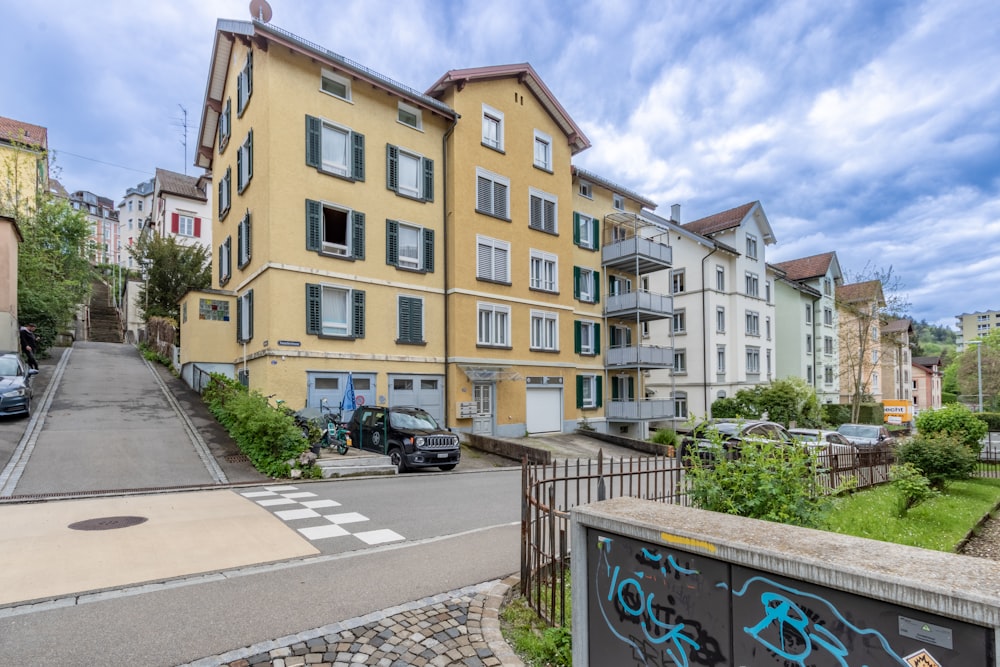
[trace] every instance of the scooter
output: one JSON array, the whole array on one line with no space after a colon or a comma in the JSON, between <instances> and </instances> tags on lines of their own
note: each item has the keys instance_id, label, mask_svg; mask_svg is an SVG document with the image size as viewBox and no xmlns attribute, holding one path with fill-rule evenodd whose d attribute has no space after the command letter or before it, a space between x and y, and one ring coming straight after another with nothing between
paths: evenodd
<instances>
[{"instance_id":1,"label":"scooter","mask_svg":"<svg viewBox=\"0 0 1000 667\"><path fill-rule=\"evenodd\" d=\"M341 419L341 415L339 412L335 413L329 410L326 397L320 400L321 406L321 410L326 420L326 428L323 438L325 442L323 446L336 448L337 453L342 455L346 454L348 448L352 446L352 441L350 433Z\"/></svg>"}]
</instances>

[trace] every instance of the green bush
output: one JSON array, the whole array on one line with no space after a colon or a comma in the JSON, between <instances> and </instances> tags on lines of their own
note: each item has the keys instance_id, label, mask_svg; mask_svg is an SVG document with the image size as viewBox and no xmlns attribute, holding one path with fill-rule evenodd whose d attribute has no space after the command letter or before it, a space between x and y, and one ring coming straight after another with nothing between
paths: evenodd
<instances>
[{"instance_id":1,"label":"green bush","mask_svg":"<svg viewBox=\"0 0 1000 667\"><path fill-rule=\"evenodd\" d=\"M951 436L957 439L977 455L981 449L981 440L987 435L987 423L981 420L966 407L960 404L950 404L939 409L924 411L919 414L916 419L917 430L924 435L935 434L943 434Z\"/></svg>"},{"instance_id":2,"label":"green bush","mask_svg":"<svg viewBox=\"0 0 1000 667\"><path fill-rule=\"evenodd\" d=\"M721 438L718 433L709 431L718 454L706 462L695 454L687 457L691 467L687 470L688 494L696 507L713 511L801 526L815 526L820 524L828 504L818 487L814 473L815 460L806 447L792 447L769 441L749 439L742 442L738 452L728 456L723 452Z\"/></svg>"},{"instance_id":3,"label":"green bush","mask_svg":"<svg viewBox=\"0 0 1000 667\"><path fill-rule=\"evenodd\" d=\"M739 390L735 396L717 399L711 406L711 413L713 418L761 419L766 412L768 420L787 425L793 422L800 427L820 426L822 419L820 408L814 390L802 380L798 378L786 378L752 388Z\"/></svg>"},{"instance_id":4,"label":"green bush","mask_svg":"<svg viewBox=\"0 0 1000 667\"><path fill-rule=\"evenodd\" d=\"M666 446L676 446L678 443L678 436L676 432L670 429L657 429L649 439L650 442Z\"/></svg>"},{"instance_id":5,"label":"green bush","mask_svg":"<svg viewBox=\"0 0 1000 667\"><path fill-rule=\"evenodd\" d=\"M977 465L977 452L969 448L959 438L940 433L928 433L921 432L901 444L897 450L898 459L905 464L912 464L922 475L928 479L932 488L938 490L943 490L949 481L964 479L971 477Z\"/></svg>"},{"instance_id":6,"label":"green bush","mask_svg":"<svg viewBox=\"0 0 1000 667\"><path fill-rule=\"evenodd\" d=\"M898 494L897 505L897 517L904 518L909 510L923 502L940 494L931 487L930 480L926 477L911 463L906 463L893 466L890 471L890 478L892 486Z\"/></svg>"},{"instance_id":7,"label":"green bush","mask_svg":"<svg viewBox=\"0 0 1000 667\"><path fill-rule=\"evenodd\" d=\"M822 418L824 423L832 425L836 427L844 423L849 423L851 420L851 406L847 404L835 404L824 404L821 406Z\"/></svg>"},{"instance_id":8,"label":"green bush","mask_svg":"<svg viewBox=\"0 0 1000 667\"><path fill-rule=\"evenodd\" d=\"M296 460L308 448L308 444L289 413L270 406L266 398L258 392L250 392L238 382L222 375L213 373L203 393L203 397L212 413L227 430L242 452L247 456L259 472L274 477L288 477L291 471L290 460ZM314 477L316 471L306 467L302 474L306 477Z\"/></svg>"},{"instance_id":9,"label":"green bush","mask_svg":"<svg viewBox=\"0 0 1000 667\"><path fill-rule=\"evenodd\" d=\"M996 412L984 412L980 413L975 413L976 417L987 424L988 431L1000 432L1000 413Z\"/></svg>"}]
</instances>

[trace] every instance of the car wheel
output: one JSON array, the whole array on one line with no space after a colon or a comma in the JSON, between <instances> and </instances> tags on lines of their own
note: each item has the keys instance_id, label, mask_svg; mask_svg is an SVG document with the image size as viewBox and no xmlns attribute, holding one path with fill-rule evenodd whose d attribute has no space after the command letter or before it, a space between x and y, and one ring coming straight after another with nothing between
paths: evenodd
<instances>
[{"instance_id":1,"label":"car wheel","mask_svg":"<svg viewBox=\"0 0 1000 667\"><path fill-rule=\"evenodd\" d=\"M30 398L29 398L26 403L24 414L25 419L26 418L30 418L31 414L31 402Z\"/></svg>"},{"instance_id":2,"label":"car wheel","mask_svg":"<svg viewBox=\"0 0 1000 667\"><path fill-rule=\"evenodd\" d=\"M455 468L457 464L447 464L449 465L445 465L439 466L440 470L447 472L452 470L455 469Z\"/></svg>"},{"instance_id":3,"label":"car wheel","mask_svg":"<svg viewBox=\"0 0 1000 667\"><path fill-rule=\"evenodd\" d=\"M396 467L397 473L402 473L406 471L406 466L405 459L401 451L397 446L389 450L390 462Z\"/></svg>"}]
</instances>

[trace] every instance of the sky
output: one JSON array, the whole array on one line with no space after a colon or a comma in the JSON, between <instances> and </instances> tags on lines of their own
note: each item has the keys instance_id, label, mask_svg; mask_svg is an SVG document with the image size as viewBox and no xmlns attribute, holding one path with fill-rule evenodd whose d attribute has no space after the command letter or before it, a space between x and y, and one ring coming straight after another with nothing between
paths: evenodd
<instances>
[{"instance_id":1,"label":"sky","mask_svg":"<svg viewBox=\"0 0 1000 667\"><path fill-rule=\"evenodd\" d=\"M1000 2L988 0L742 2L731 0L508 0L501 3L449 0L270 0L274 25L358 62L414 89L425 90L449 69L529 62L591 141L592 147L573 158L576 165L656 201L664 218L679 203L684 223L759 199L777 240L765 252L771 264L835 250L849 282L892 269L897 299L908 303L911 318L951 327L957 314L1000 309L1000 42ZM249 0L101 0L97 2L0 0L0 34L5 63L0 70L0 115L47 127L57 178L69 191L88 190L120 202L126 190L151 177L157 167L197 176L193 161L217 18L249 20Z\"/></svg>"}]
</instances>

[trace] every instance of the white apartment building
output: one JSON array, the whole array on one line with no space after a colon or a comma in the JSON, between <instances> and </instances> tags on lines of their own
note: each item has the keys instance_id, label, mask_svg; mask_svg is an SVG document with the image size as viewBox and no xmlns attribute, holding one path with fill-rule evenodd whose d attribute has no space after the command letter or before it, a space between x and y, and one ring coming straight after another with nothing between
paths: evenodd
<instances>
[{"instance_id":1,"label":"white apartment building","mask_svg":"<svg viewBox=\"0 0 1000 667\"><path fill-rule=\"evenodd\" d=\"M125 195L118 205L118 218L119 228L116 263L125 269L138 269L134 260L128 250L136 241L152 211L152 202L154 183L154 179L148 179L127 190Z\"/></svg>"}]
</instances>

